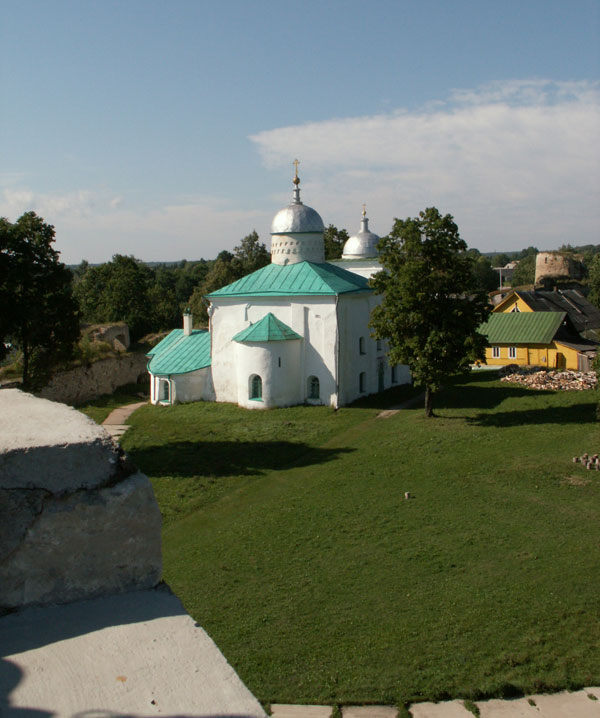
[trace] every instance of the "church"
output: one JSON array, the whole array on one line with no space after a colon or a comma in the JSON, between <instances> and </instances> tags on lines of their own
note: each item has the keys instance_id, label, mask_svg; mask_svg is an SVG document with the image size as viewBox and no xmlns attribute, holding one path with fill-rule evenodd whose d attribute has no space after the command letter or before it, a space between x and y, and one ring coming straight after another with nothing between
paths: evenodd
<instances>
[{"instance_id":1,"label":"church","mask_svg":"<svg viewBox=\"0 0 600 718\"><path fill-rule=\"evenodd\" d=\"M377 236L368 230L368 222L364 209L360 232L346 243L341 261L326 262L324 256L324 223L319 214L301 201L297 163L292 202L275 215L271 228L271 263L264 267L208 295L209 329L193 329L191 314L183 315L183 328L174 330L148 353L148 369L151 381L151 403L158 404L199 401L233 402L250 410L304 404L327 405L336 408L350 403L361 397L411 381L407 366L388 366L385 342L371 338L369 324L371 311L380 300L368 284L368 277L379 268L376 250Z\"/></svg>"}]
</instances>

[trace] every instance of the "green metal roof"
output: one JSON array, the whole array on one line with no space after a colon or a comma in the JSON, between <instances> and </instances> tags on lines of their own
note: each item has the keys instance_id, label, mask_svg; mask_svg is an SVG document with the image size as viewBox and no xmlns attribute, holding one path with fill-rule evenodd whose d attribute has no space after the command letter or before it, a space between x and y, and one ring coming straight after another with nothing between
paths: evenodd
<instances>
[{"instance_id":1,"label":"green metal roof","mask_svg":"<svg viewBox=\"0 0 600 718\"><path fill-rule=\"evenodd\" d=\"M148 370L154 374L169 375L186 373L210 366L211 362L211 352L210 333L206 330L193 330L190 335L185 336L182 329L175 329L148 353L150 360L148 364Z\"/></svg>"},{"instance_id":2,"label":"green metal roof","mask_svg":"<svg viewBox=\"0 0 600 718\"><path fill-rule=\"evenodd\" d=\"M336 295L352 292L370 292L374 291L368 286L368 279L337 266L327 263L314 263L306 261L285 265L270 264L208 295L208 297L261 296L281 296Z\"/></svg>"},{"instance_id":3,"label":"green metal roof","mask_svg":"<svg viewBox=\"0 0 600 718\"><path fill-rule=\"evenodd\" d=\"M566 312L511 312L509 313L492 313L486 322L479 327L479 332L486 335L490 344L550 344L566 316Z\"/></svg>"},{"instance_id":4,"label":"green metal roof","mask_svg":"<svg viewBox=\"0 0 600 718\"><path fill-rule=\"evenodd\" d=\"M301 339L302 337L281 321L270 312L259 321L249 326L234 336L233 340L239 342L257 342L280 341Z\"/></svg>"}]
</instances>

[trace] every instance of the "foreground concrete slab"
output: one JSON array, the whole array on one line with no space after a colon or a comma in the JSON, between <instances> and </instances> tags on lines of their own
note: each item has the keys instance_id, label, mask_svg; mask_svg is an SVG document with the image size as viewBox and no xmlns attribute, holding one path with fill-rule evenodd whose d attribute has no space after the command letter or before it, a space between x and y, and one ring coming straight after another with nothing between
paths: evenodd
<instances>
[{"instance_id":1,"label":"foreground concrete slab","mask_svg":"<svg viewBox=\"0 0 600 718\"><path fill-rule=\"evenodd\" d=\"M342 709L342 714L343 718L396 718L399 710L395 707L385 706L347 706Z\"/></svg>"},{"instance_id":2,"label":"foreground concrete slab","mask_svg":"<svg viewBox=\"0 0 600 718\"><path fill-rule=\"evenodd\" d=\"M70 718L76 715L128 718L154 715L202 718L265 718L266 714L209 637L184 610L179 601L167 588L163 588L101 598L64 605L26 609L0 618L0 715L4 718Z\"/></svg>"},{"instance_id":3,"label":"foreground concrete slab","mask_svg":"<svg viewBox=\"0 0 600 718\"><path fill-rule=\"evenodd\" d=\"M531 699L535 705L529 706L536 712L531 714L540 718L591 718L600 718L600 702L596 700L591 700L588 696L589 691L582 690L570 693L568 692L562 692L550 695L532 695Z\"/></svg>"},{"instance_id":4,"label":"foreground concrete slab","mask_svg":"<svg viewBox=\"0 0 600 718\"><path fill-rule=\"evenodd\" d=\"M310 705L271 704L271 714L272 718L330 718L333 710L332 706Z\"/></svg>"},{"instance_id":5,"label":"foreground concrete slab","mask_svg":"<svg viewBox=\"0 0 600 718\"><path fill-rule=\"evenodd\" d=\"M440 703L436 703L428 702L412 704L409 709L413 718L473 718L473 714L465 708L462 701L456 700Z\"/></svg>"}]
</instances>

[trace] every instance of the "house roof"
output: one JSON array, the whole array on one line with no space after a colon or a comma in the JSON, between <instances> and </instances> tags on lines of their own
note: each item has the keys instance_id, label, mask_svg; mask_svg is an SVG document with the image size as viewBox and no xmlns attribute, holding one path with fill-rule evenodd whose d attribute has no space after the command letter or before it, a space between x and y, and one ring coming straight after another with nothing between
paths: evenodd
<instances>
[{"instance_id":1,"label":"house roof","mask_svg":"<svg viewBox=\"0 0 600 718\"><path fill-rule=\"evenodd\" d=\"M183 374L210 366L211 362L211 353L210 332L203 330L193 330L190 335L185 336L182 329L175 329L168 335L148 353L149 358L148 369L152 374Z\"/></svg>"},{"instance_id":2,"label":"house roof","mask_svg":"<svg viewBox=\"0 0 600 718\"><path fill-rule=\"evenodd\" d=\"M368 279L337 266L327 263L314 263L306 261L285 265L270 264L206 296L210 297L263 296L311 296L336 295L354 292L370 292L374 291L368 286Z\"/></svg>"},{"instance_id":3,"label":"house roof","mask_svg":"<svg viewBox=\"0 0 600 718\"><path fill-rule=\"evenodd\" d=\"M233 338L234 341L247 343L252 342L259 342L280 341L301 339L302 337L281 321L270 312L259 321L249 326L237 334Z\"/></svg>"},{"instance_id":4,"label":"house roof","mask_svg":"<svg viewBox=\"0 0 600 718\"><path fill-rule=\"evenodd\" d=\"M535 312L555 312L559 311L566 312L575 330L579 333L589 330L600 328L600 310L592 304L577 289L557 289L557 291L534 290L530 291L518 290L514 292ZM504 302L513 295L509 295L496 307L495 311L499 310Z\"/></svg>"},{"instance_id":5,"label":"house roof","mask_svg":"<svg viewBox=\"0 0 600 718\"><path fill-rule=\"evenodd\" d=\"M558 330L561 326L566 316L566 312L512 312L510 313L492 313L486 322L479 327L479 332L486 335L490 344L549 344L554 338Z\"/></svg>"}]
</instances>

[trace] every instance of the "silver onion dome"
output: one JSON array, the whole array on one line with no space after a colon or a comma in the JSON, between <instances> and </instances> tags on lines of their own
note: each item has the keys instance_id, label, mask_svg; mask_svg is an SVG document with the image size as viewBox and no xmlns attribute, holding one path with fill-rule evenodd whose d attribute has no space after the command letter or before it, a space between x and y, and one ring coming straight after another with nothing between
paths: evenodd
<instances>
[{"instance_id":1,"label":"silver onion dome","mask_svg":"<svg viewBox=\"0 0 600 718\"><path fill-rule=\"evenodd\" d=\"M376 246L380 237L369 230L368 225L368 219L364 208L360 229L358 233L348 239L344 246L343 250L342 259L367 258L374 258L378 256L378 252Z\"/></svg>"},{"instance_id":2,"label":"silver onion dome","mask_svg":"<svg viewBox=\"0 0 600 718\"><path fill-rule=\"evenodd\" d=\"M288 206L280 210L275 216L272 222L271 229L271 234L277 235L281 234L300 233L323 233L325 229L323 221L319 214L312 208L303 204L300 198L299 179L296 167L296 175L293 180L295 187L293 200Z\"/></svg>"}]
</instances>

